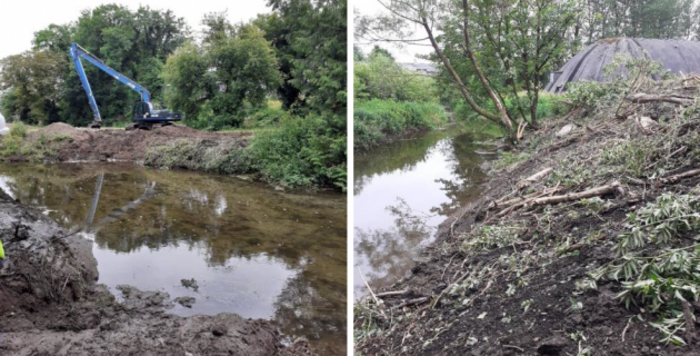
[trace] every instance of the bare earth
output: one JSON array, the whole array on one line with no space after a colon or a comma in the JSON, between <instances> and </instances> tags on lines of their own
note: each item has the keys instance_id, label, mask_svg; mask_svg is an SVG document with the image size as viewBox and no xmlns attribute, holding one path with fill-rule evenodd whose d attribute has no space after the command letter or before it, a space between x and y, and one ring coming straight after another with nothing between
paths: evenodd
<instances>
[{"instance_id":1,"label":"bare earth","mask_svg":"<svg viewBox=\"0 0 700 356\"><path fill-rule=\"evenodd\" d=\"M150 130L98 129L77 128L64 123L55 123L28 134L30 140L39 140L42 136L55 142L59 140L57 160L62 161L99 161L114 160L142 162L148 148L162 145L180 139L188 139L207 142L212 145L226 145L234 142L243 147L247 145L250 134L244 132L222 133L202 131L187 127L174 125Z\"/></svg>"}]
</instances>

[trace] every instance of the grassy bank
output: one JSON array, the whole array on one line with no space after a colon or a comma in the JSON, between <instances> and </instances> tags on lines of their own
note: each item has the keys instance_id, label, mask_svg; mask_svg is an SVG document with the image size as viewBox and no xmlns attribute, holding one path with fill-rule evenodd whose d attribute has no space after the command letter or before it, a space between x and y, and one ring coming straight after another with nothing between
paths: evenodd
<instances>
[{"instance_id":1,"label":"grassy bank","mask_svg":"<svg viewBox=\"0 0 700 356\"><path fill-rule=\"evenodd\" d=\"M634 83L617 83L585 95L603 94L591 100L573 96L565 98L575 106L570 113L547 121L538 131L529 131L514 152L505 154L489 167L489 181L482 196L454 220L447 221L423 261L413 268L413 274L385 290L374 290L381 303L369 298L356 304L355 339L358 354L463 354L486 355L527 354L591 355L598 354L640 355L671 355L700 353L695 337L700 270L698 236L700 229L700 90L673 80L659 83L642 79ZM635 94L626 88L657 95L662 99L639 105L626 100ZM575 128L565 136L556 135L562 127L573 124ZM664 103L663 98L684 98Z\"/></svg>"},{"instance_id":2,"label":"grassy bank","mask_svg":"<svg viewBox=\"0 0 700 356\"><path fill-rule=\"evenodd\" d=\"M388 141L392 138L409 132L440 127L448 122L447 114L442 106L436 103L418 102L399 102L391 100L383 100L376 99L357 103L354 110L354 150L366 150Z\"/></svg>"}]
</instances>

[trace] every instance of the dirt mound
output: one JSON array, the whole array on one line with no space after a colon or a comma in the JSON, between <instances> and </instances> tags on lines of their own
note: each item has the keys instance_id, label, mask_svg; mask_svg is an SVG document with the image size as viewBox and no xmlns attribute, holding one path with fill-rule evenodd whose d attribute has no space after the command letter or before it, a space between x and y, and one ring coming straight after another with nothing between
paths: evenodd
<instances>
[{"instance_id":1,"label":"dirt mound","mask_svg":"<svg viewBox=\"0 0 700 356\"><path fill-rule=\"evenodd\" d=\"M386 290L375 291L379 304L369 297L356 305L355 330L360 338L355 347L364 355L700 355L700 337L697 322L700 312L697 295L680 288L676 294L667 291L682 280L682 268L669 278L667 274L679 254L691 261L700 222L693 220L700 212L676 217L684 227L673 230L665 244L652 235L666 233L645 227L650 216L673 214L674 209L700 209L700 104L689 98L700 98L700 89L692 87L666 93L678 83L663 83L661 87L646 89L659 95L641 105L632 100L623 104L622 116L610 118L609 112L587 115L584 108L548 124L528 137L514 157L521 157L520 162L501 169L492 168L483 196L442 224L437 241L423 253L426 261L414 267L411 275ZM562 138L555 134L571 122L576 127ZM675 218L664 218L656 223L667 227ZM696 302L683 304L679 296ZM645 126L641 118L655 122ZM682 101L663 98L682 97ZM632 232L641 229L639 236Z\"/></svg>"},{"instance_id":2,"label":"dirt mound","mask_svg":"<svg viewBox=\"0 0 700 356\"><path fill-rule=\"evenodd\" d=\"M164 313L173 304L168 294L161 292L146 292L127 286L119 286L124 300L118 302L105 286L96 283L98 277L96 263L92 253L92 243L78 234L70 234L39 213L25 208L0 191L0 234L4 241L7 258L5 268L0 273L0 355L152 355L310 355L305 341L299 341L288 347L284 347L274 325L264 320L246 320L236 315L224 313L214 316L181 317Z\"/></svg>"},{"instance_id":3,"label":"dirt mound","mask_svg":"<svg viewBox=\"0 0 700 356\"><path fill-rule=\"evenodd\" d=\"M102 161L113 160L142 162L149 148L160 146L176 140L204 141L213 146L228 146L235 145L246 147L250 133L222 133L202 131L184 126L174 125L149 130L99 129L76 128L64 123L55 123L29 134L29 140L35 142L43 137L50 140L54 150L53 159L60 161Z\"/></svg>"}]
</instances>

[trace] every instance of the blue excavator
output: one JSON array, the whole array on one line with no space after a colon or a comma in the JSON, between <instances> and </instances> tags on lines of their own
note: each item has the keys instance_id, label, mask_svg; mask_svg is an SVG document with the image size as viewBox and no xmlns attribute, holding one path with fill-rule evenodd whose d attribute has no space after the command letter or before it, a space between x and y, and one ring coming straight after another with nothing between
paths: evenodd
<instances>
[{"instance_id":1,"label":"blue excavator","mask_svg":"<svg viewBox=\"0 0 700 356\"><path fill-rule=\"evenodd\" d=\"M76 70L87 94L90 106L93 112L93 122L88 126L92 128L100 128L102 121L101 115L85 72L81 59L85 60L135 91L140 94L141 100L134 105L132 113L132 119L134 123L126 129L148 129L170 125L174 121L178 121L182 119L182 115L178 113L165 109L159 110L154 109L149 91L139 84L106 65L104 62L84 49L76 43L72 43L70 53Z\"/></svg>"}]
</instances>

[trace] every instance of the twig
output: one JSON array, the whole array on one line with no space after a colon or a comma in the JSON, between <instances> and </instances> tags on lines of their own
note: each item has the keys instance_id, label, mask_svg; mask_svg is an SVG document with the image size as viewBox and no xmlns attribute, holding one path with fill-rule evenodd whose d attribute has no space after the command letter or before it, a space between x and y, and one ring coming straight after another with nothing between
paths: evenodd
<instances>
[{"instance_id":1,"label":"twig","mask_svg":"<svg viewBox=\"0 0 700 356\"><path fill-rule=\"evenodd\" d=\"M374 293L372 289L364 277L359 266L357 268L360 276L364 283L368 289L372 297L377 305L380 306L381 304L375 293Z\"/></svg>"},{"instance_id":2,"label":"twig","mask_svg":"<svg viewBox=\"0 0 700 356\"><path fill-rule=\"evenodd\" d=\"M630 326L632 321L632 317L630 317L625 327L622 332L621 337L622 342L626 341L625 340L625 336Z\"/></svg>"},{"instance_id":3,"label":"twig","mask_svg":"<svg viewBox=\"0 0 700 356\"><path fill-rule=\"evenodd\" d=\"M687 301L682 299L681 302L684 314L685 321L685 325L686 333L685 331L686 340L688 344L693 344L695 336L695 327L694 323L693 316L690 305Z\"/></svg>"},{"instance_id":4,"label":"twig","mask_svg":"<svg viewBox=\"0 0 700 356\"><path fill-rule=\"evenodd\" d=\"M518 350L520 352L524 352L524 349L517 346L511 345L501 345L505 348L508 348Z\"/></svg>"},{"instance_id":5,"label":"twig","mask_svg":"<svg viewBox=\"0 0 700 356\"><path fill-rule=\"evenodd\" d=\"M425 302L430 298L428 297L420 297L418 298L412 299L399 304L393 307L393 309L399 309L410 305L421 304Z\"/></svg>"},{"instance_id":6,"label":"twig","mask_svg":"<svg viewBox=\"0 0 700 356\"><path fill-rule=\"evenodd\" d=\"M391 291L390 291L378 293L376 295L378 298L390 296L401 295L405 294L409 292L409 289L403 289L405 290Z\"/></svg>"}]
</instances>

